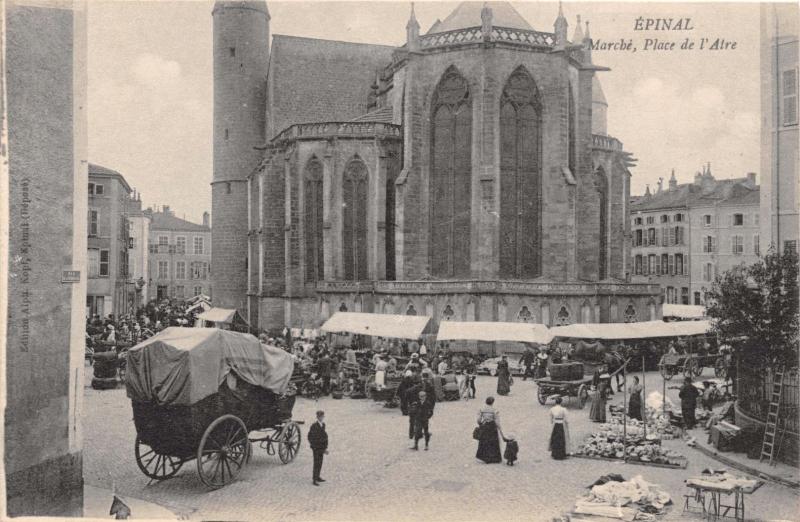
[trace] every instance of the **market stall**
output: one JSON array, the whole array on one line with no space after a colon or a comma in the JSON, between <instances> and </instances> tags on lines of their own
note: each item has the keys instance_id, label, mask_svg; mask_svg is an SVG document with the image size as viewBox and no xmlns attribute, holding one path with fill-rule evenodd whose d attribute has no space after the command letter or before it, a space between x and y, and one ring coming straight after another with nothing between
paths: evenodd
<instances>
[{"instance_id":1,"label":"market stall","mask_svg":"<svg viewBox=\"0 0 800 522\"><path fill-rule=\"evenodd\" d=\"M216 308L212 308L197 316L196 327L213 327L225 330L230 330L242 332L247 332L249 325L237 310L233 309Z\"/></svg>"},{"instance_id":2,"label":"market stall","mask_svg":"<svg viewBox=\"0 0 800 522\"><path fill-rule=\"evenodd\" d=\"M547 344L554 338L546 325L531 323L489 322L474 322L444 321L440 323L437 335L437 341L462 340L471 340L493 342L502 341L541 344Z\"/></svg>"},{"instance_id":3,"label":"market stall","mask_svg":"<svg viewBox=\"0 0 800 522\"><path fill-rule=\"evenodd\" d=\"M431 320L431 316L382 314L349 312L336 312L320 327L321 331L331 333L346 333L382 337L404 339L418 339L423 333Z\"/></svg>"}]
</instances>

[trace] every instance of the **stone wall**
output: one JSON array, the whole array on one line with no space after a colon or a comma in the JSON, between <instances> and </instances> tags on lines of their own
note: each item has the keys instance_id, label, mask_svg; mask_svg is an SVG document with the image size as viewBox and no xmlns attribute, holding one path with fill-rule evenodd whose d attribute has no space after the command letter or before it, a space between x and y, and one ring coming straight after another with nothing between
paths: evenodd
<instances>
[{"instance_id":1,"label":"stone wall","mask_svg":"<svg viewBox=\"0 0 800 522\"><path fill-rule=\"evenodd\" d=\"M8 226L7 279L0 284L0 293L7 293L7 309L0 311L6 319L0 330L6 337L5 451L4 455L7 513L11 516L82 516L83 502L81 404L83 380L84 310L86 295L86 243L87 182L85 105L86 79L81 65L85 65L85 5L62 5L58 8L19 4L12 1L4 4L6 46L5 51L8 140L9 186L0 188L0 198L7 198L9 214L0 218ZM62 270L79 270L80 283L62 283Z\"/></svg>"}]
</instances>

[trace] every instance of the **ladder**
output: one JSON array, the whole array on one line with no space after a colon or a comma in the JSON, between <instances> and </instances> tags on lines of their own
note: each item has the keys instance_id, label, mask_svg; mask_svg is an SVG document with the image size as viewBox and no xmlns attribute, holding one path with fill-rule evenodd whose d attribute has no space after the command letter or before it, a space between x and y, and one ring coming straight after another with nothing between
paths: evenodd
<instances>
[{"instance_id":1,"label":"ladder","mask_svg":"<svg viewBox=\"0 0 800 522\"><path fill-rule=\"evenodd\" d=\"M773 376L772 387L772 395L770 400L760 458L760 463L767 459L772 466L774 457L779 449L776 446L776 439L779 409L782 396L784 368L780 366L775 372Z\"/></svg>"}]
</instances>

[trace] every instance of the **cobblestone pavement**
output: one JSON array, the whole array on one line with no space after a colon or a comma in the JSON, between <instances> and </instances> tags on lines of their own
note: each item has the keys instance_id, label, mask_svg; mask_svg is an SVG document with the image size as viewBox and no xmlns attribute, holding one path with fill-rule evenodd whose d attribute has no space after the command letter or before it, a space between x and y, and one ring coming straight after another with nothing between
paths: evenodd
<instances>
[{"instance_id":1,"label":"cobblestone pavement","mask_svg":"<svg viewBox=\"0 0 800 522\"><path fill-rule=\"evenodd\" d=\"M575 498L586 491L585 487L604 473L617 472L628 478L640 473L646 480L663 486L673 497L675 504L664 520L686 520L698 516L682 513L683 480L707 467L720 468L720 464L677 440L663 442L690 458L688 470L676 470L574 458L556 463L546 450L550 429L547 406L537 404L535 383L517 378L511 396L496 399L505 432L515 434L520 443L520 460L516 466L486 465L474 459L477 443L470 437L482 399L495 392L496 378L478 377L478 400L440 403L431 422L431 451L411 451L407 437L407 419L396 409L387 409L369 400L298 399L294 412L296 419L312 422L317 409L325 409L331 443L322 474L328 481L318 488L311 484L311 453L305 440L308 424L303 427L303 446L296 460L287 466L255 445L253 458L236 482L216 491L208 491L199 480L194 461L187 463L173 479L152 484L138 469L133 456L135 435L130 404L123 389L98 391L86 388L84 412L84 472L87 485L110 488L114 482L119 493L163 505L182 517L224 520L547 520L570 510ZM747 498L748 518L797 520L800 506L798 493L787 488L768 483ZM573 445L592 431L587 410L568 404ZM661 377L654 373L647 376L648 386L661 387ZM696 430L696 436L706 436L702 430Z\"/></svg>"}]
</instances>

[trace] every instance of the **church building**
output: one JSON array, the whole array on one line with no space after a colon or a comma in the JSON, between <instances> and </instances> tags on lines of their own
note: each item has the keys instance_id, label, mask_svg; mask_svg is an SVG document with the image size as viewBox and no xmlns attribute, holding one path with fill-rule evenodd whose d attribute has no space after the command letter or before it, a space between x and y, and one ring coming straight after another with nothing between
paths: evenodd
<instances>
[{"instance_id":1,"label":"church building","mask_svg":"<svg viewBox=\"0 0 800 522\"><path fill-rule=\"evenodd\" d=\"M571 39L560 5L552 32L537 31L507 2L465 2L423 34L411 8L405 45L396 47L275 35L270 40L268 8L264 1L217 1L214 8L214 148L212 270L215 306L239 308L255 327L317 327L336 311L430 315L436 321L521 321L554 324L648 320L662 317L659 286L631 283L629 202L631 156L606 130L607 105L596 74L609 69L593 64L589 26L578 23Z\"/></svg>"}]
</instances>

